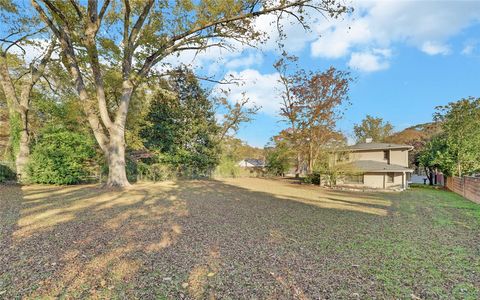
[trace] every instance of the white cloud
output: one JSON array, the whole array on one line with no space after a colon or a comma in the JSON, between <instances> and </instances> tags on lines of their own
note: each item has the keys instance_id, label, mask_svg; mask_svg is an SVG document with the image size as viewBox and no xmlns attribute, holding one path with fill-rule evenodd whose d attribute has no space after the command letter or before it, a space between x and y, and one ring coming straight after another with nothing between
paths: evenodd
<instances>
[{"instance_id":1,"label":"white cloud","mask_svg":"<svg viewBox=\"0 0 480 300\"><path fill-rule=\"evenodd\" d=\"M346 55L352 46L358 43L366 42L371 39L372 35L368 26L368 23L364 20L357 20L351 27L347 26L347 23L341 25L337 27L330 26L326 29L322 29L322 23L317 25L316 29L321 36L311 44L311 51L313 56L331 58L338 58Z\"/></svg>"},{"instance_id":2,"label":"white cloud","mask_svg":"<svg viewBox=\"0 0 480 300\"><path fill-rule=\"evenodd\" d=\"M251 69L247 69L239 72L235 71L229 72L226 76L232 76L235 78L243 80L241 85L233 85L229 86L230 90L229 97L230 102L234 103L243 98L243 92L250 101L248 105L252 108L254 105L261 106L261 111L267 114L274 115L278 114L280 102L278 94L278 88L279 73L272 73L262 74L257 70ZM225 88L225 86L217 86L215 89Z\"/></svg>"},{"instance_id":3,"label":"white cloud","mask_svg":"<svg viewBox=\"0 0 480 300\"><path fill-rule=\"evenodd\" d=\"M392 53L391 49L387 48L375 48L371 51L375 54L383 56L387 58L391 56L392 54Z\"/></svg>"},{"instance_id":4,"label":"white cloud","mask_svg":"<svg viewBox=\"0 0 480 300\"><path fill-rule=\"evenodd\" d=\"M480 1L394 1L382 0L364 1L359 0L351 2L356 12L342 20L324 20L313 27L319 37L311 45L311 53L314 57L337 58L350 56L350 62L361 62L370 61L369 66L375 66L375 60L372 53L361 55L366 49L376 48L391 48L397 43L403 43L415 47L429 55L444 54L450 53L450 49L447 43L448 39L475 23L480 22ZM376 66L386 66L381 63ZM351 55L355 52L355 58Z\"/></svg>"},{"instance_id":5,"label":"white cloud","mask_svg":"<svg viewBox=\"0 0 480 300\"><path fill-rule=\"evenodd\" d=\"M35 38L37 39L32 39L30 43L26 44L26 43L21 45L22 49L18 47L14 46L11 48L10 52L19 56L22 57L27 64L31 63L34 60L40 60L45 54L47 49L50 44L50 41L45 39ZM52 59L59 59L59 53L57 49L52 55Z\"/></svg>"},{"instance_id":6,"label":"white cloud","mask_svg":"<svg viewBox=\"0 0 480 300\"><path fill-rule=\"evenodd\" d=\"M168 67L162 66L157 67L158 70L173 68L180 65L185 65L199 72L201 72L209 76L213 76L224 73L230 70L235 70L245 68L249 68L260 65L263 61L263 53L254 48L245 48L248 46L238 45L234 45L237 47L233 51L228 49L217 47L210 47L203 51L199 52L192 50L187 50L183 51L178 54L173 54L165 58L162 62L168 64Z\"/></svg>"},{"instance_id":7,"label":"white cloud","mask_svg":"<svg viewBox=\"0 0 480 300\"><path fill-rule=\"evenodd\" d=\"M224 61L240 55L240 53L233 52L222 48L216 47L211 47L204 50L205 51L186 50L179 53L173 54L165 58L162 62L169 64L173 67L178 66L182 64L197 70L201 69L209 73L212 71L217 71L216 66L212 70L212 64L216 64L220 65L224 64Z\"/></svg>"},{"instance_id":8,"label":"white cloud","mask_svg":"<svg viewBox=\"0 0 480 300\"><path fill-rule=\"evenodd\" d=\"M225 64L225 67L230 70L232 69L236 69L244 67L250 67L254 65L258 65L262 63L263 59L263 56L258 52L252 53L254 52L251 52L245 56L240 56L242 57L235 58L229 61Z\"/></svg>"},{"instance_id":9,"label":"white cloud","mask_svg":"<svg viewBox=\"0 0 480 300\"><path fill-rule=\"evenodd\" d=\"M421 50L427 54L432 55L436 55L440 54L442 55L446 55L450 53L450 49L448 45L446 45L434 42L427 41L421 46Z\"/></svg>"},{"instance_id":10,"label":"white cloud","mask_svg":"<svg viewBox=\"0 0 480 300\"><path fill-rule=\"evenodd\" d=\"M220 124L221 123L225 120L225 115L221 113L216 113L215 116L216 122Z\"/></svg>"},{"instance_id":11,"label":"white cloud","mask_svg":"<svg viewBox=\"0 0 480 300\"><path fill-rule=\"evenodd\" d=\"M387 69L389 65L388 61L385 60L386 56L379 53L371 52L356 52L352 53L351 57L348 63L349 67L365 72L372 72Z\"/></svg>"},{"instance_id":12,"label":"white cloud","mask_svg":"<svg viewBox=\"0 0 480 300\"><path fill-rule=\"evenodd\" d=\"M183 64L200 71L206 72L209 75L215 75L224 68L224 71L241 69L242 68L250 68L259 65L263 62L263 56L265 52L279 52L280 50L278 43L279 35L277 24L277 19L275 15L264 15L254 19L253 24L256 30L264 33L264 37L262 42L251 41L256 48L246 45L234 40L228 42L233 48L233 50L224 49L216 47L207 48L206 50L201 52L192 51L183 51L179 55L175 54L170 56L162 61L174 67ZM284 49L290 53L295 53L302 50L311 42L316 39L317 33L313 31L306 31L298 22L295 18L290 15L285 14L279 24L287 38L286 40L280 42L284 44ZM313 16L310 21L315 24L317 16ZM161 65L158 69L163 69Z\"/></svg>"},{"instance_id":13,"label":"white cloud","mask_svg":"<svg viewBox=\"0 0 480 300\"><path fill-rule=\"evenodd\" d=\"M310 32L304 30L293 17L287 15L280 23L287 37L283 43L287 51L294 54L309 46L312 56L332 59L339 58L347 58L348 64L363 70L382 70L388 67L391 56L372 51L371 49L392 49L398 44L404 44L415 47L429 55L448 54L451 50L448 44L449 39L471 25L480 21L480 1L437 1L431 0L419 1L405 0L401 1L387 0L352 0L351 4L355 9L354 13L335 20L310 12L309 22L312 26ZM181 62L209 75L223 74L231 70L240 70L244 68L253 68L262 64L264 52L275 52L279 50L277 42L279 36L274 15L265 15L254 20L254 26L265 33L268 38L263 44L257 44L258 50L234 41L231 43L238 49L232 52L224 49L210 48L196 55L193 51L183 53L178 57L169 57L167 61L176 63ZM463 54L471 53L473 47L465 47Z\"/></svg>"},{"instance_id":14,"label":"white cloud","mask_svg":"<svg viewBox=\"0 0 480 300\"><path fill-rule=\"evenodd\" d=\"M474 54L475 51L477 46L477 41L473 40L470 40L465 43L463 48L461 52L461 54L466 55L470 55Z\"/></svg>"},{"instance_id":15,"label":"white cloud","mask_svg":"<svg viewBox=\"0 0 480 300\"><path fill-rule=\"evenodd\" d=\"M466 45L462 50L461 54L468 55L472 54L475 49L476 48L472 45Z\"/></svg>"},{"instance_id":16,"label":"white cloud","mask_svg":"<svg viewBox=\"0 0 480 300\"><path fill-rule=\"evenodd\" d=\"M279 23L279 27L277 27L277 17L274 15L263 15L254 20L254 27L259 30L265 33L267 39L263 44L259 45L259 49L266 51L274 51L278 50L279 35L278 28L280 27L287 38L285 40L279 41L284 45L284 49L290 53L295 53L304 49L308 43L316 39L317 37L317 33L313 31L309 31L304 29L293 16L285 14ZM317 23L319 15L312 15L309 19L312 24Z\"/></svg>"}]
</instances>

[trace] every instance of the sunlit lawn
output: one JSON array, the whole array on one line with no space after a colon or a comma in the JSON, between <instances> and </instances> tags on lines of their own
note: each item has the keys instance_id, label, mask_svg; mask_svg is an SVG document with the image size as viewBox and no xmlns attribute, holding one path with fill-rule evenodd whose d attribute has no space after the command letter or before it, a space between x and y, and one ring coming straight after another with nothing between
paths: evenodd
<instances>
[{"instance_id":1,"label":"sunlit lawn","mask_svg":"<svg viewBox=\"0 0 480 300\"><path fill-rule=\"evenodd\" d=\"M440 298L479 299L480 292L480 206L447 191L417 188L401 193L372 193L333 191L276 180L246 178L221 181L186 181L138 184L126 191L106 191L94 186L57 187L43 186L0 186L0 299L53 297L76 298L140 298L144 299L213 298L307 299L330 298Z\"/></svg>"}]
</instances>

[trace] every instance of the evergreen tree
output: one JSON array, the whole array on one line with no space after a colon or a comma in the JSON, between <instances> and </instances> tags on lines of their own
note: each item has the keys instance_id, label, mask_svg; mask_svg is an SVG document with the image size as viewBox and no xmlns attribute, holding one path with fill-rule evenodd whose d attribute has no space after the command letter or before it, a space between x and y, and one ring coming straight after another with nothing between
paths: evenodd
<instances>
[{"instance_id":1,"label":"evergreen tree","mask_svg":"<svg viewBox=\"0 0 480 300\"><path fill-rule=\"evenodd\" d=\"M216 122L213 104L208 98L205 91L200 86L198 81L191 72L179 69L174 72L166 83L168 91L174 91L175 96L162 89L151 103L150 110L146 117L147 124L141 132L145 145L148 149L158 151L162 161L173 167L182 176L201 176L208 175L218 163L220 150L218 139L219 128Z\"/></svg>"}]
</instances>

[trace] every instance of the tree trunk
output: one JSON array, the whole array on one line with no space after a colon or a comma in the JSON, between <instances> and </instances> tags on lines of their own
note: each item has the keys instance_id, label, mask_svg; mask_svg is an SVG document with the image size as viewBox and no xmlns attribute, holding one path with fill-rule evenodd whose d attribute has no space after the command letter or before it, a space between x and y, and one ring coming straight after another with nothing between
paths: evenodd
<instances>
[{"instance_id":1,"label":"tree trunk","mask_svg":"<svg viewBox=\"0 0 480 300\"><path fill-rule=\"evenodd\" d=\"M107 158L108 163L109 171L106 187L126 187L130 186L126 174L125 144L124 131L123 129L117 129L111 132L109 144L105 155Z\"/></svg>"},{"instance_id":2,"label":"tree trunk","mask_svg":"<svg viewBox=\"0 0 480 300\"><path fill-rule=\"evenodd\" d=\"M20 115L21 125L19 144L19 150L16 156L16 165L17 181L22 181L26 178L25 168L29 158L30 153L29 146L29 140L28 115L30 104L31 93L34 86L43 74L54 50L57 40L53 39L48 48L45 54L38 65L35 68L31 62L30 67L30 79L24 83L18 96L15 86L10 74L7 59L7 53L1 53L0 58L0 82L7 101L7 105L9 109L9 115L10 121L16 115L16 111ZM10 134L12 135L15 128L10 127Z\"/></svg>"},{"instance_id":3,"label":"tree trunk","mask_svg":"<svg viewBox=\"0 0 480 300\"><path fill-rule=\"evenodd\" d=\"M313 153L312 144L313 143L309 142L309 168L308 173L311 174L313 173Z\"/></svg>"},{"instance_id":4,"label":"tree trunk","mask_svg":"<svg viewBox=\"0 0 480 300\"><path fill-rule=\"evenodd\" d=\"M29 138L28 127L26 126L27 122L26 117L26 113L22 118L22 129L20 133L19 148L18 152L16 156L16 162L15 160L16 166L17 180L20 182L24 181L26 177L26 165L27 165L30 153L29 144Z\"/></svg>"},{"instance_id":5,"label":"tree trunk","mask_svg":"<svg viewBox=\"0 0 480 300\"><path fill-rule=\"evenodd\" d=\"M14 133L12 128L14 128L12 118L15 118L16 114L15 110L9 108L8 119L8 138L4 153L3 154L3 159L6 160L12 160L12 162L15 158L14 147Z\"/></svg>"},{"instance_id":6,"label":"tree trunk","mask_svg":"<svg viewBox=\"0 0 480 300\"><path fill-rule=\"evenodd\" d=\"M300 154L297 153L296 162L295 177L295 178L299 178L300 176Z\"/></svg>"},{"instance_id":7,"label":"tree trunk","mask_svg":"<svg viewBox=\"0 0 480 300\"><path fill-rule=\"evenodd\" d=\"M424 170L425 168L425 172L427 177L429 181L429 185L433 185L433 178L432 173L430 169L431 168L425 167Z\"/></svg>"}]
</instances>

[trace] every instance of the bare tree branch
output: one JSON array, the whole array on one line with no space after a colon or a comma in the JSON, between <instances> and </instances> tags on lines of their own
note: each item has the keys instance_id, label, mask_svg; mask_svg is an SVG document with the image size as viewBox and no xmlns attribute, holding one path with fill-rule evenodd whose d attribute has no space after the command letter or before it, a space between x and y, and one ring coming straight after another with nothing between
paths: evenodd
<instances>
[{"instance_id":1,"label":"bare tree branch","mask_svg":"<svg viewBox=\"0 0 480 300\"><path fill-rule=\"evenodd\" d=\"M296 7L304 5L311 0L300 0L289 3L285 2L285 4L277 6L273 6L259 11L251 11L247 13L232 17L228 17L217 20L204 24L198 26L179 34L173 36L161 47L146 59L138 74L141 77L146 75L157 61L160 56L164 57L163 53L167 52L169 54L173 52L175 48L175 43L180 40L185 38L191 35L219 25L249 18L252 18L267 14L278 11L284 11L289 8ZM170 52L166 50L170 48Z\"/></svg>"}]
</instances>

